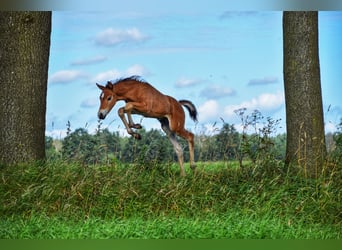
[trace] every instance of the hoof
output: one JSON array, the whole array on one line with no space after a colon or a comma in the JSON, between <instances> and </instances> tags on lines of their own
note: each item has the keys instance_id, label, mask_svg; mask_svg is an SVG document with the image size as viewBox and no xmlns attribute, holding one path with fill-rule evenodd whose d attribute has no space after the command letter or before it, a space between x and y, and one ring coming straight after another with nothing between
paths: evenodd
<instances>
[{"instance_id":1,"label":"hoof","mask_svg":"<svg viewBox=\"0 0 342 250\"><path fill-rule=\"evenodd\" d=\"M139 124L134 124L132 127L136 129L142 129L142 126Z\"/></svg>"},{"instance_id":2,"label":"hoof","mask_svg":"<svg viewBox=\"0 0 342 250\"><path fill-rule=\"evenodd\" d=\"M141 135L137 133L135 133L131 135L133 136L133 137L138 140L141 140Z\"/></svg>"}]
</instances>

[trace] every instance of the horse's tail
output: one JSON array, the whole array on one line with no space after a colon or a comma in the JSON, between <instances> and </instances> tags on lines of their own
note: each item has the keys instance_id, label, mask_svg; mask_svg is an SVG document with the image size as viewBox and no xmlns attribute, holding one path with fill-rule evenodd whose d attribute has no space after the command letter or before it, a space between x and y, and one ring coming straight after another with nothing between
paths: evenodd
<instances>
[{"instance_id":1,"label":"horse's tail","mask_svg":"<svg viewBox=\"0 0 342 250\"><path fill-rule=\"evenodd\" d=\"M187 100L179 100L179 103L185 107L186 107L189 112L190 116L193 121L197 122L197 115L198 115L195 105L191 102Z\"/></svg>"}]
</instances>

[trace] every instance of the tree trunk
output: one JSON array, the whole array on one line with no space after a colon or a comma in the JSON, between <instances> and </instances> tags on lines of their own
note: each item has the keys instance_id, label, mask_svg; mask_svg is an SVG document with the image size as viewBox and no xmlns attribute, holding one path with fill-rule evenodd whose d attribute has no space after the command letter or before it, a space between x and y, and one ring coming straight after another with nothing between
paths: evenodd
<instances>
[{"instance_id":1,"label":"tree trunk","mask_svg":"<svg viewBox=\"0 0 342 250\"><path fill-rule=\"evenodd\" d=\"M51 12L0 12L0 84L1 88L0 93L0 164L12 164L39 160L45 158L45 126L46 102L49 51L50 47L51 21Z\"/></svg>"},{"instance_id":2,"label":"tree trunk","mask_svg":"<svg viewBox=\"0 0 342 250\"><path fill-rule=\"evenodd\" d=\"M285 94L287 135L286 160L287 164L292 163L300 165L303 169L306 175L312 177L317 177L322 168L326 153L324 130L322 99L320 77L320 72L318 48L318 12L284 12L283 17L283 37L284 63L283 61Z\"/></svg>"}]
</instances>

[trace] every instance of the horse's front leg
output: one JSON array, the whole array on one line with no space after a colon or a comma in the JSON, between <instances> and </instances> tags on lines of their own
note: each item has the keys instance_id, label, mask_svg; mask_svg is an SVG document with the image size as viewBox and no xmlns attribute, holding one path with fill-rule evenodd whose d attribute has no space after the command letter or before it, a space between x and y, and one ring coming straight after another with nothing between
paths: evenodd
<instances>
[{"instance_id":1,"label":"horse's front leg","mask_svg":"<svg viewBox=\"0 0 342 250\"><path fill-rule=\"evenodd\" d=\"M132 118L131 113L128 113L127 111L127 115L130 129L131 128L140 129L142 128L141 124L135 124Z\"/></svg>"},{"instance_id":2,"label":"horse's front leg","mask_svg":"<svg viewBox=\"0 0 342 250\"><path fill-rule=\"evenodd\" d=\"M128 133L129 134L133 136L134 138L139 140L141 139L141 135L137 133L136 133L132 130L130 125L127 121L124 114L127 113L127 115L131 123L132 118L131 117L130 111L126 111L125 108L126 107L122 107L118 110L118 114L125 126Z\"/></svg>"}]
</instances>

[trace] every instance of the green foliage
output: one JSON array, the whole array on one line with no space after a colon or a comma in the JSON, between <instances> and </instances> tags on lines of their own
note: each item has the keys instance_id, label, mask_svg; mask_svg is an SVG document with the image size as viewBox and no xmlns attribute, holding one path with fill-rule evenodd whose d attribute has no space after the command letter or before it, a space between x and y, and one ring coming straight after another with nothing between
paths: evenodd
<instances>
[{"instance_id":1,"label":"green foliage","mask_svg":"<svg viewBox=\"0 0 342 250\"><path fill-rule=\"evenodd\" d=\"M70 162L80 162L83 164L108 164L113 161L118 161L126 163L135 163L143 165L148 165L156 163L164 163L177 162L177 158L172 146L165 134L159 130L153 129L149 131L142 129L138 131L142 135L142 139L138 141L131 137L120 137L117 132L112 133L107 129L101 129L101 123L99 123L96 134L89 134L87 130L83 128L79 128L72 132L70 122L67 123L67 136L61 141L62 145L62 149L57 150L53 139L49 137L46 138L47 159L58 159L62 158ZM284 159L285 149L285 135L274 135L280 121L269 118L264 119L259 111L253 111L252 114L246 114L245 109L237 110L237 113L241 119L243 130L241 134L237 132L236 127L223 121L221 128L215 128L214 134L208 134L205 132L196 136L195 149L195 161L216 161L239 160L241 166L245 159L255 162L264 160L267 158L274 158L280 160ZM178 138L183 148L185 162L189 161L189 151L187 142L181 138Z\"/></svg>"},{"instance_id":2,"label":"green foliage","mask_svg":"<svg viewBox=\"0 0 342 250\"><path fill-rule=\"evenodd\" d=\"M62 142L62 157L64 160L68 160L72 162L79 162L83 164L94 164L99 163L106 164L114 160L118 157L120 148L120 141L118 133L111 133L106 129L96 133L95 135L90 135L86 129L80 128L73 132L69 131L67 135Z\"/></svg>"},{"instance_id":3,"label":"green foliage","mask_svg":"<svg viewBox=\"0 0 342 250\"><path fill-rule=\"evenodd\" d=\"M342 120L341 118L340 122L337 127L337 131L334 133L333 138L333 139L335 143L335 147L331 154L333 159L338 162L341 162L342 160Z\"/></svg>"},{"instance_id":4,"label":"green foliage","mask_svg":"<svg viewBox=\"0 0 342 250\"><path fill-rule=\"evenodd\" d=\"M137 163L143 165L150 165L156 163L160 163L173 161L174 152L172 147L169 141L165 135L163 135L161 131L153 129L147 132L144 128L138 132L142 135L142 139L138 141L131 137L125 142L123 147L121 161L129 163Z\"/></svg>"},{"instance_id":5,"label":"green foliage","mask_svg":"<svg viewBox=\"0 0 342 250\"><path fill-rule=\"evenodd\" d=\"M67 136L63 141L63 149L62 154L64 159L69 159L80 162L84 164L93 164L97 162L98 152L99 154L99 149L101 145L96 144L96 137L90 136L86 130L82 128L78 128Z\"/></svg>"},{"instance_id":6,"label":"green foliage","mask_svg":"<svg viewBox=\"0 0 342 250\"><path fill-rule=\"evenodd\" d=\"M59 156L59 155L54 144L54 139L51 137L46 136L45 139L45 146L46 158L52 160L57 160Z\"/></svg>"},{"instance_id":7,"label":"green foliage","mask_svg":"<svg viewBox=\"0 0 342 250\"><path fill-rule=\"evenodd\" d=\"M236 159L237 155L239 139L239 135L234 126L227 123L223 123L223 125L218 134L214 136L214 143L215 147L214 154L214 159L211 160L231 160Z\"/></svg>"},{"instance_id":8,"label":"green foliage","mask_svg":"<svg viewBox=\"0 0 342 250\"><path fill-rule=\"evenodd\" d=\"M279 125L280 120L275 120L270 117L264 118L259 110L255 110L250 114L246 114L246 109L242 108L235 111L236 114L240 117L242 128L242 132L238 151L239 155L240 166L242 167L242 161L246 156L251 159L253 163L263 163L280 159L284 159L284 153L281 153L284 148L285 140L281 140L279 136L273 137Z\"/></svg>"}]
</instances>

